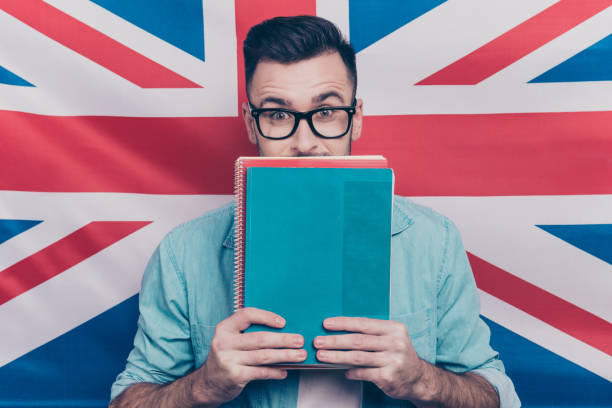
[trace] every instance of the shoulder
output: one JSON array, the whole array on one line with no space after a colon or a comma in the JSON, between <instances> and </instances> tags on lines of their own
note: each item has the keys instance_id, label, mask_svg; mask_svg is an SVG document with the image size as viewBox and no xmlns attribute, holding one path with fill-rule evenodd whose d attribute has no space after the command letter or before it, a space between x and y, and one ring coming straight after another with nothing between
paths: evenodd
<instances>
[{"instance_id":1,"label":"shoulder","mask_svg":"<svg viewBox=\"0 0 612 408\"><path fill-rule=\"evenodd\" d=\"M209 246L219 247L223 245L232 235L234 204L231 202L216 209L205 213L197 218L190 220L179 225L166 235L161 245L171 248L173 252L180 254L183 253L190 253L194 249L198 248L202 249Z\"/></svg>"},{"instance_id":2,"label":"shoulder","mask_svg":"<svg viewBox=\"0 0 612 408\"><path fill-rule=\"evenodd\" d=\"M412 230L412 234L421 234L429 236L445 236L451 233L457 233L456 228L450 219L443 215L428 207L418 204L406 197L394 195L394 224L404 224Z\"/></svg>"}]
</instances>

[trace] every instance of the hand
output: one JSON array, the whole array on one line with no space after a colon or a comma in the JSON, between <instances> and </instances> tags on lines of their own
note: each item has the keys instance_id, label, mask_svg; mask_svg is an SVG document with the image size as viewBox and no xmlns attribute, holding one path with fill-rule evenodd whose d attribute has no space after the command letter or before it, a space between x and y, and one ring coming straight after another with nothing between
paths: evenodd
<instances>
[{"instance_id":1,"label":"hand","mask_svg":"<svg viewBox=\"0 0 612 408\"><path fill-rule=\"evenodd\" d=\"M314 346L318 349L316 357L320 361L330 363L350 365L360 367L347 370L346 376L348 379L371 381L390 397L398 399L412 399L421 387L417 387L418 383L422 376L425 363L418 356L412 345L406 327L401 323L393 321L352 317L335 317L324 320L324 327L329 330L355 332L350 334L319 336L314 339Z\"/></svg>"},{"instance_id":2,"label":"hand","mask_svg":"<svg viewBox=\"0 0 612 408\"><path fill-rule=\"evenodd\" d=\"M305 360L307 353L302 347L305 342L301 335L295 334L268 332L257 332L241 333L252 324L261 324L277 328L281 328L286 324L283 318L271 312L254 308L245 308L239 310L231 316L219 323L216 327L207 359L204 365L198 369L194 381L194 393L198 400L214 406L234 399L250 381L266 379L284 379L288 375L285 369L258 366L285 362L299 362Z\"/></svg>"}]
</instances>

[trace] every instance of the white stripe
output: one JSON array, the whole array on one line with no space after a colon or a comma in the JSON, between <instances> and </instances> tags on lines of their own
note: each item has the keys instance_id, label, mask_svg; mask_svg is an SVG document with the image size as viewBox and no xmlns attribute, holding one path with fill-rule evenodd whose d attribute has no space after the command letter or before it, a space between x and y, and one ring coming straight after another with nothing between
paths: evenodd
<instances>
[{"instance_id":1,"label":"white stripe","mask_svg":"<svg viewBox=\"0 0 612 408\"><path fill-rule=\"evenodd\" d=\"M482 311L483 315L500 325L584 368L612 382L612 357L584 343L500 300L479 289Z\"/></svg>"},{"instance_id":2,"label":"white stripe","mask_svg":"<svg viewBox=\"0 0 612 408\"><path fill-rule=\"evenodd\" d=\"M482 85L493 86L503 86L502 82L520 83L524 84L556 66L609 35L612 30L612 6L549 42L498 73L483 81ZM538 85L541 91L546 92L545 85ZM572 99L573 94L563 96L563 99Z\"/></svg>"},{"instance_id":3,"label":"white stripe","mask_svg":"<svg viewBox=\"0 0 612 408\"><path fill-rule=\"evenodd\" d=\"M163 116L171 117L180 116L237 116L237 73L235 17L234 2L216 0L206 1L205 40L206 62L203 62L120 18L91 2L78 2L66 0L48 0L49 3L138 52L204 87L193 89L142 89L101 66L52 40L4 12L0 11L0 36L12 40L0 42L0 58L6 68L34 84L35 88L0 85L0 109L51 115Z\"/></svg>"},{"instance_id":4,"label":"white stripe","mask_svg":"<svg viewBox=\"0 0 612 408\"><path fill-rule=\"evenodd\" d=\"M560 224L612 224L612 195L597 195L593 196L538 196L496 197L417 197L414 201L429 206L451 218L460 230L467 250L489 262L608 321L612 321L612 266L605 262L565 242L540 229L535 225Z\"/></svg>"},{"instance_id":5,"label":"white stripe","mask_svg":"<svg viewBox=\"0 0 612 408\"><path fill-rule=\"evenodd\" d=\"M349 0L316 0L316 12L317 16L324 18L334 23L338 27L345 37L346 39L350 39L349 5Z\"/></svg>"},{"instance_id":6,"label":"white stripe","mask_svg":"<svg viewBox=\"0 0 612 408\"><path fill-rule=\"evenodd\" d=\"M543 47L515 68L511 66L478 85L432 85L413 86L418 82L456 61L555 3L551 0L528 1L504 0L450 0L380 40L358 54L359 95L364 99L365 115L445 114L589 111L612 110L612 81L587 83L531 84L525 83L566 58L588 47L605 36L612 24L612 6Z\"/></svg>"},{"instance_id":7,"label":"white stripe","mask_svg":"<svg viewBox=\"0 0 612 408\"><path fill-rule=\"evenodd\" d=\"M0 245L0 271L5 269L23 259L39 251L83 226L86 223L76 220L63 220L58 217L57 219L51 219L41 223L30 229L8 240ZM0 218L5 219L36 219L31 216L22 217L13 215L13 211L0 211ZM0 191L0 202L3 195Z\"/></svg>"},{"instance_id":8,"label":"white stripe","mask_svg":"<svg viewBox=\"0 0 612 408\"><path fill-rule=\"evenodd\" d=\"M55 215L61 220L71 213L75 214L75 221L86 217L88 222L94 220L153 220L151 224L51 279L0 306L0 327L4 328L0 350L0 367L105 311L136 293L139 289L141 276L147 261L165 234L178 224L201 214L231 200L231 196L198 195L180 196L86 193L78 194L4 192L1 199L13 209L8 215L26 219L44 219L43 225ZM38 227L34 227L32 233L33 237Z\"/></svg>"}]
</instances>

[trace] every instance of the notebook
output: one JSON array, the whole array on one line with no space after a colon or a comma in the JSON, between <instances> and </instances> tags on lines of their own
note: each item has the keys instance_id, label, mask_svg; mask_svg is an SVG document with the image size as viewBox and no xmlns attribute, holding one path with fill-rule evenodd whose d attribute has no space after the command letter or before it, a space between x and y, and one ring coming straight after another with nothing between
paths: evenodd
<instances>
[{"instance_id":1,"label":"notebook","mask_svg":"<svg viewBox=\"0 0 612 408\"><path fill-rule=\"evenodd\" d=\"M235 263L235 308L255 307L281 314L287 322L282 330L253 324L247 331L265 330L298 333L304 336L308 358L301 364L282 364L289 368L340 368L333 365L317 362L312 341L317 335L334 334L322 328L324 318L335 316L356 316L389 319L389 295L390 251L393 175L382 156L351 156L325 158L239 158L236 164Z\"/></svg>"}]
</instances>

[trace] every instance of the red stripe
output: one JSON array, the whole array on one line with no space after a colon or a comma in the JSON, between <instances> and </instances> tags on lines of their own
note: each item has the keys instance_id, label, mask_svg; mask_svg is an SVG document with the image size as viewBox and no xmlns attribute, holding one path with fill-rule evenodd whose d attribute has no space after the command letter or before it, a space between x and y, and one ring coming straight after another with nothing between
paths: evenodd
<instances>
[{"instance_id":1,"label":"red stripe","mask_svg":"<svg viewBox=\"0 0 612 408\"><path fill-rule=\"evenodd\" d=\"M90 223L34 254L0 272L0 305L39 285L81 262L150 223L149 221L130 222L120 221L101 221Z\"/></svg>"},{"instance_id":2,"label":"red stripe","mask_svg":"<svg viewBox=\"0 0 612 408\"><path fill-rule=\"evenodd\" d=\"M571 336L607 354L612 356L612 324L603 319L560 298L491 264L468 252L469 259L473 270L478 288L558 329Z\"/></svg>"},{"instance_id":3,"label":"red stripe","mask_svg":"<svg viewBox=\"0 0 612 408\"><path fill-rule=\"evenodd\" d=\"M610 132L612 121L612 111L601 112L446 115L383 116L365 118L363 139L354 144L353 154L384 154L396 174L396 191L405 195L425 196L436 195L545 195L612 194L612 183L607 175L612 175L612 138Z\"/></svg>"},{"instance_id":4,"label":"red stripe","mask_svg":"<svg viewBox=\"0 0 612 408\"><path fill-rule=\"evenodd\" d=\"M383 154L396 173L396 192L406 195L521 195L612 194L612 184L606 175L612 174L612 138L610 134L612 111L600 112L475 115L429 115L365 117L363 137L353 145L353 154ZM240 155L257 155L257 150L248 141L241 118L133 118L111 117L53 117L5 111L0 111L0 130L5 148L0 149L0 190L71 192L121 192L167 194L232 194L233 162Z\"/></svg>"},{"instance_id":5,"label":"red stripe","mask_svg":"<svg viewBox=\"0 0 612 408\"><path fill-rule=\"evenodd\" d=\"M40 0L1 0L0 8L43 34L102 66L125 79L143 88L201 88L201 86L185 78L129 48L52 6Z\"/></svg>"},{"instance_id":6,"label":"red stripe","mask_svg":"<svg viewBox=\"0 0 612 408\"><path fill-rule=\"evenodd\" d=\"M591 17L612 5L612 0L561 0L543 11L459 60L417 83L417 85L475 85L510 65Z\"/></svg>"},{"instance_id":7,"label":"red stripe","mask_svg":"<svg viewBox=\"0 0 612 408\"><path fill-rule=\"evenodd\" d=\"M254 0L235 0L238 60L238 85L239 99L240 103L246 101L246 96L244 70L243 42L250 27L267 19L279 16L312 15L316 15L316 0L286 1Z\"/></svg>"}]
</instances>

